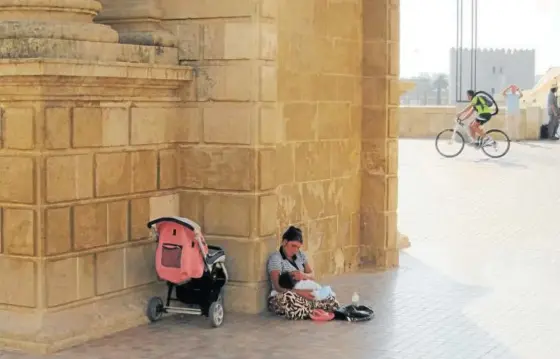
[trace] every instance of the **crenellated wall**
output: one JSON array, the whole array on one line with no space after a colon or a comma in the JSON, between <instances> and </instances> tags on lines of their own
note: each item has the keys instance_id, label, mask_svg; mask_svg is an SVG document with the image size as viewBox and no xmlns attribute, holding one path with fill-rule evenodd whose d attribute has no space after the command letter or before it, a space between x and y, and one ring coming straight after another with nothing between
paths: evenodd
<instances>
[{"instance_id":1,"label":"crenellated wall","mask_svg":"<svg viewBox=\"0 0 560 359\"><path fill-rule=\"evenodd\" d=\"M458 111L455 107L436 106L432 107L427 106L411 107L403 106L399 108L400 138L435 138L439 132L447 128L451 128L455 125L454 120ZM540 126L543 122L543 111L539 108L529 108L521 110L521 116L519 120L516 124L511 124L509 128L505 116L502 112L493 118L485 127L501 129L507 133L514 129L512 126L518 126L517 131L519 135L518 140L537 140L539 137Z\"/></svg>"}]
</instances>

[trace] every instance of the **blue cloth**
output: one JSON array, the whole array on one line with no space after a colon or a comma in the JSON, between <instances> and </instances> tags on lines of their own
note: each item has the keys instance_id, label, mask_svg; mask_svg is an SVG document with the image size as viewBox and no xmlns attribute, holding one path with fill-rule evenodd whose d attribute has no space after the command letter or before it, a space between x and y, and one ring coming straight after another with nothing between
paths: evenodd
<instances>
[{"instance_id":1,"label":"blue cloth","mask_svg":"<svg viewBox=\"0 0 560 359\"><path fill-rule=\"evenodd\" d=\"M324 286L317 290L313 291L314 296L316 300L323 300L328 298L329 296L336 297L335 293L332 290L330 286Z\"/></svg>"}]
</instances>

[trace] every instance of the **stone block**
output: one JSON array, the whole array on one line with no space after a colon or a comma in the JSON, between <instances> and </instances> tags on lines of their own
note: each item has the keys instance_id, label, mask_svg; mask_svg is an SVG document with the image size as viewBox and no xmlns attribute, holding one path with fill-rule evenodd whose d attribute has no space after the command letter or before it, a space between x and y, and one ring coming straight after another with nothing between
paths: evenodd
<instances>
[{"instance_id":1,"label":"stone block","mask_svg":"<svg viewBox=\"0 0 560 359\"><path fill-rule=\"evenodd\" d=\"M95 294L95 262L93 253L88 255L77 257L77 295L78 299L84 299L93 297Z\"/></svg>"},{"instance_id":2,"label":"stone block","mask_svg":"<svg viewBox=\"0 0 560 359\"><path fill-rule=\"evenodd\" d=\"M385 41L388 39L389 19L386 1L364 1L363 6L363 13L368 15L368 21L364 21L363 28L363 37L364 41Z\"/></svg>"},{"instance_id":3,"label":"stone block","mask_svg":"<svg viewBox=\"0 0 560 359\"><path fill-rule=\"evenodd\" d=\"M268 23L262 22L260 25L260 37L259 58L267 60L276 60L278 52L278 32L277 25L273 23ZM264 16L262 12L260 16Z\"/></svg>"},{"instance_id":4,"label":"stone block","mask_svg":"<svg viewBox=\"0 0 560 359\"><path fill-rule=\"evenodd\" d=\"M3 127L3 142L4 148L13 149L29 150L35 148L35 128L34 117L35 113L33 108L6 108L2 117Z\"/></svg>"},{"instance_id":5,"label":"stone block","mask_svg":"<svg viewBox=\"0 0 560 359\"><path fill-rule=\"evenodd\" d=\"M260 141L261 144L275 144L279 143L285 139L283 122L280 119L280 112L277 107L273 105L269 106L265 105L259 109L259 119Z\"/></svg>"},{"instance_id":6,"label":"stone block","mask_svg":"<svg viewBox=\"0 0 560 359\"><path fill-rule=\"evenodd\" d=\"M267 236L271 236L275 234L277 229L278 198L276 194L269 195L259 196L259 236L263 237Z\"/></svg>"},{"instance_id":7,"label":"stone block","mask_svg":"<svg viewBox=\"0 0 560 359\"><path fill-rule=\"evenodd\" d=\"M364 76L373 77L379 76L383 76L388 73L389 59L389 48L386 42L382 41L370 41L368 42L364 42L363 47L364 54L363 55L364 62L363 65L363 70Z\"/></svg>"},{"instance_id":8,"label":"stone block","mask_svg":"<svg viewBox=\"0 0 560 359\"><path fill-rule=\"evenodd\" d=\"M128 230L128 201L116 201L107 204L107 211L108 215L107 220L107 238L108 244L112 244L125 242L129 239Z\"/></svg>"},{"instance_id":9,"label":"stone block","mask_svg":"<svg viewBox=\"0 0 560 359\"><path fill-rule=\"evenodd\" d=\"M132 177L131 176L131 152L113 152L111 153L97 153L95 156L95 166L96 170L95 174L96 192L96 196L101 197L119 195L130 194Z\"/></svg>"},{"instance_id":10,"label":"stone block","mask_svg":"<svg viewBox=\"0 0 560 359\"><path fill-rule=\"evenodd\" d=\"M336 213L336 208L334 204L333 190L331 189L332 181L313 181L309 182L305 182L301 184L302 213L303 219L307 220L311 219L315 219L327 216L327 215Z\"/></svg>"},{"instance_id":11,"label":"stone block","mask_svg":"<svg viewBox=\"0 0 560 359\"><path fill-rule=\"evenodd\" d=\"M87 154L64 156L54 156L46 158L46 198L47 202L52 203L71 200L84 199L93 197L93 155Z\"/></svg>"},{"instance_id":12,"label":"stone block","mask_svg":"<svg viewBox=\"0 0 560 359\"><path fill-rule=\"evenodd\" d=\"M254 111L251 104L235 104L223 104L215 105L211 107L207 107L203 109L203 124L204 142L208 143L248 145L254 142L255 126L256 122L254 119Z\"/></svg>"},{"instance_id":13,"label":"stone block","mask_svg":"<svg viewBox=\"0 0 560 359\"><path fill-rule=\"evenodd\" d=\"M107 203L96 203L92 204L77 205L73 209L73 226L74 250L84 250L102 246L107 244Z\"/></svg>"},{"instance_id":14,"label":"stone block","mask_svg":"<svg viewBox=\"0 0 560 359\"><path fill-rule=\"evenodd\" d=\"M260 71L260 93L259 100L264 101L272 102L277 100L278 96L277 87L278 89L277 71L275 66L261 66Z\"/></svg>"},{"instance_id":15,"label":"stone block","mask_svg":"<svg viewBox=\"0 0 560 359\"><path fill-rule=\"evenodd\" d=\"M267 305L266 301L267 297L270 292L270 288L268 282L246 283L230 282L225 288L225 310L239 313L258 314L266 311Z\"/></svg>"},{"instance_id":16,"label":"stone block","mask_svg":"<svg viewBox=\"0 0 560 359\"><path fill-rule=\"evenodd\" d=\"M398 108L390 108L388 111L388 121L387 126L388 128L387 133L387 137L393 139L397 139L399 136L399 115L401 110Z\"/></svg>"},{"instance_id":17,"label":"stone block","mask_svg":"<svg viewBox=\"0 0 560 359\"><path fill-rule=\"evenodd\" d=\"M122 107L106 107L102 109L102 142L103 146L111 147L112 146L124 146L128 144L129 134L129 109Z\"/></svg>"},{"instance_id":18,"label":"stone block","mask_svg":"<svg viewBox=\"0 0 560 359\"><path fill-rule=\"evenodd\" d=\"M350 138L350 105L347 103L318 103L318 133L319 139L333 139Z\"/></svg>"},{"instance_id":19,"label":"stone block","mask_svg":"<svg viewBox=\"0 0 560 359\"><path fill-rule=\"evenodd\" d=\"M276 0L261 0L260 7L261 5L261 16L265 18L276 18L278 14L278 4Z\"/></svg>"},{"instance_id":20,"label":"stone block","mask_svg":"<svg viewBox=\"0 0 560 359\"><path fill-rule=\"evenodd\" d=\"M151 197L149 201L150 205L150 220L161 217L171 217L179 215L180 203L178 194L171 194L173 195L157 196Z\"/></svg>"},{"instance_id":21,"label":"stone block","mask_svg":"<svg viewBox=\"0 0 560 359\"><path fill-rule=\"evenodd\" d=\"M148 243L125 248L125 256L126 260L125 267L125 275L126 281L125 286L128 288L146 284L157 281L157 277L155 269L155 243Z\"/></svg>"},{"instance_id":22,"label":"stone block","mask_svg":"<svg viewBox=\"0 0 560 359\"><path fill-rule=\"evenodd\" d=\"M204 59L209 60L225 59L227 60L254 59L257 55L256 51L258 43L257 32L258 29L257 24L250 21L234 22L213 22L204 25L203 55Z\"/></svg>"},{"instance_id":23,"label":"stone block","mask_svg":"<svg viewBox=\"0 0 560 359\"><path fill-rule=\"evenodd\" d=\"M287 141L306 141L315 140L317 137L318 124L319 120L317 116L317 103L296 102L294 103L288 103L283 106L283 114L285 126L286 138Z\"/></svg>"},{"instance_id":24,"label":"stone block","mask_svg":"<svg viewBox=\"0 0 560 359\"><path fill-rule=\"evenodd\" d=\"M130 240L140 240L149 237L149 232L146 226L147 223L150 219L150 198L140 198L136 199L131 199L129 205L129 220Z\"/></svg>"},{"instance_id":25,"label":"stone block","mask_svg":"<svg viewBox=\"0 0 560 359\"><path fill-rule=\"evenodd\" d=\"M173 31L178 40L179 60L201 60L201 38L202 28L201 24L194 22L190 22L186 22L173 25L168 25L167 28Z\"/></svg>"},{"instance_id":26,"label":"stone block","mask_svg":"<svg viewBox=\"0 0 560 359\"><path fill-rule=\"evenodd\" d=\"M279 144L276 148L276 168L277 184L284 184L293 183L295 180L295 144Z\"/></svg>"},{"instance_id":27,"label":"stone block","mask_svg":"<svg viewBox=\"0 0 560 359\"><path fill-rule=\"evenodd\" d=\"M336 85L336 81L337 75L319 74L310 79L303 79L302 81L308 80L307 81L311 80L311 90L310 94L306 94L305 98L309 99L322 102L333 102L337 100L338 94L338 90Z\"/></svg>"},{"instance_id":28,"label":"stone block","mask_svg":"<svg viewBox=\"0 0 560 359\"><path fill-rule=\"evenodd\" d=\"M257 99L259 84L259 73L250 61L241 61L234 64L206 66L199 68L199 74L197 80L197 96L199 101L249 101ZM270 82L266 85L269 86Z\"/></svg>"},{"instance_id":29,"label":"stone block","mask_svg":"<svg viewBox=\"0 0 560 359\"><path fill-rule=\"evenodd\" d=\"M131 163L132 171L130 176L131 178L132 186L131 191L134 193L157 190L157 183L158 155L157 151L136 151L131 153Z\"/></svg>"},{"instance_id":30,"label":"stone block","mask_svg":"<svg viewBox=\"0 0 560 359\"><path fill-rule=\"evenodd\" d=\"M387 152L388 154L387 141L382 139L380 140L370 140L362 142L361 149L362 147L361 160L362 170L366 173L372 175L378 175L387 173Z\"/></svg>"},{"instance_id":31,"label":"stone block","mask_svg":"<svg viewBox=\"0 0 560 359\"><path fill-rule=\"evenodd\" d=\"M0 202L31 204L35 202L35 168L34 159L30 157L0 156L0 185Z\"/></svg>"},{"instance_id":32,"label":"stone block","mask_svg":"<svg viewBox=\"0 0 560 359\"><path fill-rule=\"evenodd\" d=\"M204 212L203 207L203 196L200 192L188 191L180 191L180 207L179 211L181 217L185 217L190 219L202 225Z\"/></svg>"},{"instance_id":33,"label":"stone block","mask_svg":"<svg viewBox=\"0 0 560 359\"><path fill-rule=\"evenodd\" d=\"M45 236L45 242L44 246L46 255L52 255L65 253L70 251L72 246L71 241L71 207L63 207L61 208L50 208L45 210L46 231Z\"/></svg>"},{"instance_id":34,"label":"stone block","mask_svg":"<svg viewBox=\"0 0 560 359\"><path fill-rule=\"evenodd\" d=\"M166 141L174 143L197 143L201 141L202 135L202 108L178 108L176 109L170 109L166 124L167 127L165 135Z\"/></svg>"},{"instance_id":35,"label":"stone block","mask_svg":"<svg viewBox=\"0 0 560 359\"><path fill-rule=\"evenodd\" d=\"M255 158L257 150L249 148L227 147L206 147L198 146L196 147L185 147L180 149L180 156L181 166L180 171L181 187L192 188L201 188L225 190L238 190L247 191L255 189L256 183L256 163Z\"/></svg>"},{"instance_id":36,"label":"stone block","mask_svg":"<svg viewBox=\"0 0 560 359\"><path fill-rule=\"evenodd\" d=\"M131 121L131 135L130 142L132 145L151 144L155 144L164 143L166 140L166 125L170 120L167 119L176 115L172 113L167 108L153 108L133 107L131 110Z\"/></svg>"},{"instance_id":37,"label":"stone block","mask_svg":"<svg viewBox=\"0 0 560 359\"><path fill-rule=\"evenodd\" d=\"M276 188L277 184L278 184L276 174L277 170L276 155L276 149L259 149L258 152L258 160L259 182L259 189L264 191Z\"/></svg>"},{"instance_id":38,"label":"stone block","mask_svg":"<svg viewBox=\"0 0 560 359\"><path fill-rule=\"evenodd\" d=\"M301 222L303 213L302 202L303 204L300 185L295 183L278 186L278 211L277 215L279 227L283 228L290 224Z\"/></svg>"},{"instance_id":39,"label":"stone block","mask_svg":"<svg viewBox=\"0 0 560 359\"><path fill-rule=\"evenodd\" d=\"M363 95L363 105L375 108L381 109L385 109L389 101L389 86L388 82L385 77L363 77L362 82Z\"/></svg>"},{"instance_id":40,"label":"stone block","mask_svg":"<svg viewBox=\"0 0 560 359\"><path fill-rule=\"evenodd\" d=\"M96 294L101 295L110 293L124 289L124 276L125 254L125 248L120 248L97 253L95 256L95 262Z\"/></svg>"},{"instance_id":41,"label":"stone block","mask_svg":"<svg viewBox=\"0 0 560 359\"><path fill-rule=\"evenodd\" d=\"M338 243L338 230L337 223L338 219L337 216L333 216L310 221L306 239L307 243L307 248L306 248L308 255L312 255L317 252L330 250L331 251L335 249Z\"/></svg>"},{"instance_id":42,"label":"stone block","mask_svg":"<svg viewBox=\"0 0 560 359\"><path fill-rule=\"evenodd\" d=\"M166 1L164 8L164 19L205 19L228 18L238 18L249 17L255 14L256 8L253 0L238 0L234 3L228 0L215 0L211 4L205 1L195 0L186 0L182 1Z\"/></svg>"},{"instance_id":43,"label":"stone block","mask_svg":"<svg viewBox=\"0 0 560 359\"><path fill-rule=\"evenodd\" d=\"M62 149L71 147L71 121L70 108L62 107L45 108L45 147L48 149Z\"/></svg>"},{"instance_id":44,"label":"stone block","mask_svg":"<svg viewBox=\"0 0 560 359\"><path fill-rule=\"evenodd\" d=\"M27 259L19 258L13 258L6 256L0 256L0 272L3 278L0 288L0 303L10 305L22 307L36 307L37 270L35 262Z\"/></svg>"},{"instance_id":45,"label":"stone block","mask_svg":"<svg viewBox=\"0 0 560 359\"><path fill-rule=\"evenodd\" d=\"M163 150L159 151L159 159L158 163L159 167L158 172L159 177L158 180L159 185L159 189L170 189L178 187L178 160L177 153L175 149L170 149L168 150Z\"/></svg>"},{"instance_id":46,"label":"stone block","mask_svg":"<svg viewBox=\"0 0 560 359\"><path fill-rule=\"evenodd\" d=\"M398 147L398 140L388 140L387 143L387 174L392 175L396 175L398 171L398 154L399 156Z\"/></svg>"},{"instance_id":47,"label":"stone block","mask_svg":"<svg viewBox=\"0 0 560 359\"><path fill-rule=\"evenodd\" d=\"M203 200L204 216L204 229L206 234L234 237L241 237L246 238L256 235L252 229L256 227L257 205L257 197L251 194L247 195L234 195L213 193L205 196Z\"/></svg>"},{"instance_id":48,"label":"stone block","mask_svg":"<svg viewBox=\"0 0 560 359\"><path fill-rule=\"evenodd\" d=\"M93 107L78 107L73 109L72 141L73 147L99 147L103 145L102 113L101 108Z\"/></svg>"},{"instance_id":49,"label":"stone block","mask_svg":"<svg viewBox=\"0 0 560 359\"><path fill-rule=\"evenodd\" d=\"M269 255L277 249L277 241L275 236L271 236L266 238L259 238L249 241L227 238L227 239L211 236L205 236L208 243L222 247L226 253L226 264L230 280L237 282L246 282L251 283L267 280L266 263Z\"/></svg>"},{"instance_id":50,"label":"stone block","mask_svg":"<svg viewBox=\"0 0 560 359\"><path fill-rule=\"evenodd\" d=\"M398 204L398 180L397 176L388 176L387 179L386 191L387 191L386 195L387 201L385 205L385 211L393 212L397 210Z\"/></svg>"},{"instance_id":51,"label":"stone block","mask_svg":"<svg viewBox=\"0 0 560 359\"><path fill-rule=\"evenodd\" d=\"M341 140L339 141L332 141L330 145L331 175L333 177L339 177L350 176L356 173L360 170L360 143L356 140Z\"/></svg>"},{"instance_id":52,"label":"stone block","mask_svg":"<svg viewBox=\"0 0 560 359\"><path fill-rule=\"evenodd\" d=\"M78 300L78 288L77 290L78 281L77 258L75 257L46 262L46 286L47 306L52 307Z\"/></svg>"},{"instance_id":53,"label":"stone block","mask_svg":"<svg viewBox=\"0 0 560 359\"><path fill-rule=\"evenodd\" d=\"M362 177L362 203L367 203L367 206L372 208L377 212L382 212L386 210L387 204L387 176L383 175L372 175L364 174Z\"/></svg>"},{"instance_id":54,"label":"stone block","mask_svg":"<svg viewBox=\"0 0 560 359\"><path fill-rule=\"evenodd\" d=\"M35 212L31 209L24 209L4 208L2 212L2 225L3 248L5 253L10 254L31 256L35 255Z\"/></svg>"},{"instance_id":55,"label":"stone block","mask_svg":"<svg viewBox=\"0 0 560 359\"><path fill-rule=\"evenodd\" d=\"M295 169L296 181L309 181L326 179L330 177L330 159L329 142L304 142L302 143L297 143L295 149Z\"/></svg>"}]
</instances>

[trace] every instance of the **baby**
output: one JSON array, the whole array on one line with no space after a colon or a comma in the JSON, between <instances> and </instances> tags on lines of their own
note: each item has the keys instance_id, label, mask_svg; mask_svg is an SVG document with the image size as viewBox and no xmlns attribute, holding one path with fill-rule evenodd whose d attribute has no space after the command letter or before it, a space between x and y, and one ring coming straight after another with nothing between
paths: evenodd
<instances>
[{"instance_id":1,"label":"baby","mask_svg":"<svg viewBox=\"0 0 560 359\"><path fill-rule=\"evenodd\" d=\"M330 296L335 297L336 295L332 290L330 286L320 286L317 282L310 280L304 280L298 281L293 278L290 273L286 272L281 274L279 278L279 285L285 289L306 290L310 290L316 300L322 300L326 299Z\"/></svg>"}]
</instances>

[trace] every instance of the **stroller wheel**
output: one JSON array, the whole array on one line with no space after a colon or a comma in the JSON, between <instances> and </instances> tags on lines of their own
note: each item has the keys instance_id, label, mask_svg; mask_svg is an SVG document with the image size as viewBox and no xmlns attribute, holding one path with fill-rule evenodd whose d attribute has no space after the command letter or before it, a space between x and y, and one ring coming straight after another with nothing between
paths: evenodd
<instances>
[{"instance_id":1,"label":"stroller wheel","mask_svg":"<svg viewBox=\"0 0 560 359\"><path fill-rule=\"evenodd\" d=\"M159 297L153 297L149 299L147 307L146 314L148 318L151 322L155 322L161 319L162 316L164 312L164 305L163 300Z\"/></svg>"},{"instance_id":2,"label":"stroller wheel","mask_svg":"<svg viewBox=\"0 0 560 359\"><path fill-rule=\"evenodd\" d=\"M209 318L212 326L215 327L219 327L222 325L224 318L224 309L221 301L219 300L217 301L212 303L209 309Z\"/></svg>"}]
</instances>

